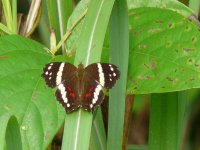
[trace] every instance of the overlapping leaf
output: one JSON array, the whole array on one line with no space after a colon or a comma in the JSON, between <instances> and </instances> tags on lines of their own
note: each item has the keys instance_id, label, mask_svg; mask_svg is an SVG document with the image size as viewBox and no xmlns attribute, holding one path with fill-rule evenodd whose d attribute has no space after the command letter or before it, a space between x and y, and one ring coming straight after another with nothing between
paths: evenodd
<instances>
[{"instance_id":1,"label":"overlapping leaf","mask_svg":"<svg viewBox=\"0 0 200 150\"><path fill-rule=\"evenodd\" d=\"M31 40L17 36L8 36L0 37L0 105L0 109L1 115L8 112L16 116L21 126L21 130L23 146L24 149L45 149L51 141L53 137L61 125L63 121L64 117L64 111L55 99L54 95L54 91L46 87L44 82L41 78L41 74L43 69L44 64L45 64L51 60L50 55L45 51L43 46Z\"/></svg>"},{"instance_id":2,"label":"overlapping leaf","mask_svg":"<svg viewBox=\"0 0 200 150\"><path fill-rule=\"evenodd\" d=\"M200 33L196 24L190 21L186 18L180 15L175 12L163 9L153 8L140 8L138 9L134 9L129 12L130 16L130 35L131 39L129 63L128 86L128 92L131 93L138 93L136 94L147 93L177 91L192 88L196 88L200 86L200 77L199 79L200 64L199 59L200 61L200 45L198 44L200 39Z\"/></svg>"}]
</instances>

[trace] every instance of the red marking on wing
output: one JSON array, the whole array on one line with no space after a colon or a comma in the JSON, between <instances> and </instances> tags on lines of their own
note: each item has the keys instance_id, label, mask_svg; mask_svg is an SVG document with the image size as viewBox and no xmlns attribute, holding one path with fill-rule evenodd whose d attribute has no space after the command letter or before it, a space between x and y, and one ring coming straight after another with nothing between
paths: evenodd
<instances>
[{"instance_id":1,"label":"red marking on wing","mask_svg":"<svg viewBox=\"0 0 200 150\"><path fill-rule=\"evenodd\" d=\"M91 97L91 93L86 93L85 96L85 98L87 98Z\"/></svg>"},{"instance_id":2,"label":"red marking on wing","mask_svg":"<svg viewBox=\"0 0 200 150\"><path fill-rule=\"evenodd\" d=\"M74 95L76 94L72 92L71 91L69 95L74 98L77 97Z\"/></svg>"}]
</instances>

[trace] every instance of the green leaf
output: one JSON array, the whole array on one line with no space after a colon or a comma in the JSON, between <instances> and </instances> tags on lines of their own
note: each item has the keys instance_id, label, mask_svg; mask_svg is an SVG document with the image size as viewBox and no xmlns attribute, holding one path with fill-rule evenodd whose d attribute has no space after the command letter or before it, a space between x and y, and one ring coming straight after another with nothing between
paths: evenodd
<instances>
[{"instance_id":1,"label":"green leaf","mask_svg":"<svg viewBox=\"0 0 200 150\"><path fill-rule=\"evenodd\" d=\"M129 9L137 8L142 7L155 7L153 8L157 7L158 8L169 9L173 11L177 12L187 17L193 14L193 11L182 3L176 0L141 0L143 1L139 0L128 0L128 3Z\"/></svg>"},{"instance_id":2,"label":"green leaf","mask_svg":"<svg viewBox=\"0 0 200 150\"><path fill-rule=\"evenodd\" d=\"M112 13L110 20L110 44L111 52L110 50L111 63L112 63L116 64L119 68L120 72L120 78L119 80L110 92L109 99L109 110L108 115L109 113L108 119L109 117L108 124L108 138L107 149L112 150L121 150L122 148L123 135L124 127L124 115L125 109L126 89L126 85L128 68L129 48L129 40L128 19L128 11L127 7L126 0L116 0L113 8Z\"/></svg>"},{"instance_id":3,"label":"green leaf","mask_svg":"<svg viewBox=\"0 0 200 150\"><path fill-rule=\"evenodd\" d=\"M38 43L23 37L12 35L14 36L4 36L0 37L0 64L1 68L0 75L0 110L1 114L8 113L13 114L16 116L21 127L22 140L23 144L23 149L45 149L49 144L61 125L64 120L64 110L58 103L54 95L54 90L47 88L44 81L41 77L42 70L45 64L52 60L51 56L44 51L44 46Z\"/></svg>"},{"instance_id":4,"label":"green leaf","mask_svg":"<svg viewBox=\"0 0 200 150\"><path fill-rule=\"evenodd\" d=\"M164 9L152 8L139 8L130 10L129 14L130 14L129 20L130 26L130 53L129 62L128 85L127 87L128 93L142 94L143 93L156 93L161 92L176 91L193 88L198 88L200 84L200 78L199 74L200 68L200 50L199 52L200 46L199 44L200 36L197 25L190 21L186 18L172 11Z\"/></svg>"},{"instance_id":5,"label":"green leaf","mask_svg":"<svg viewBox=\"0 0 200 150\"><path fill-rule=\"evenodd\" d=\"M75 65L79 64L81 62L86 66L94 62L99 62L101 57L101 53L103 45L103 41L105 36L106 30L114 0L107 1L103 0L104 1L95 0L90 2L90 4L88 8L88 11L86 15L84 23L82 27L82 31L81 35L78 39L79 42L75 59ZM66 117L66 125L67 123L64 133L63 144L62 149L75 149L88 150L91 131L92 121L92 114L87 112L81 110L81 109L77 112L72 113L74 114L68 115Z\"/></svg>"},{"instance_id":6,"label":"green leaf","mask_svg":"<svg viewBox=\"0 0 200 150\"><path fill-rule=\"evenodd\" d=\"M106 133L104 127L103 119L101 109L97 109L96 114L94 114L94 118L95 117L93 121L93 125L91 130L90 145L90 150L106 150Z\"/></svg>"},{"instance_id":7,"label":"green leaf","mask_svg":"<svg viewBox=\"0 0 200 150\"><path fill-rule=\"evenodd\" d=\"M19 126L17 122L15 117L10 115L11 114L7 113L2 114L1 112L0 119L0 124L1 128L0 133L0 150L4 150L4 146L11 150L11 149L22 150L22 144L20 135L20 131Z\"/></svg>"},{"instance_id":8,"label":"green leaf","mask_svg":"<svg viewBox=\"0 0 200 150\"><path fill-rule=\"evenodd\" d=\"M183 122L185 114L185 108L187 100L187 93L183 93L173 92L175 93L157 94L153 94L151 101L151 106L150 110L151 110L150 115L150 119L149 140L149 150L161 150L159 149L166 150L173 150L180 149L180 139L182 134L182 130L184 122Z\"/></svg>"},{"instance_id":9,"label":"green leaf","mask_svg":"<svg viewBox=\"0 0 200 150\"><path fill-rule=\"evenodd\" d=\"M90 0L83 0L78 3L78 4L75 8L68 21L67 26L67 30L70 30L74 24L78 19L84 12L85 11L87 11ZM79 22L78 22L76 26L72 31L71 35L67 41L67 49L70 50L77 50L77 48L79 44L77 41L78 38L80 38L81 32L83 28L82 28L85 18L84 18Z\"/></svg>"},{"instance_id":10,"label":"green leaf","mask_svg":"<svg viewBox=\"0 0 200 150\"><path fill-rule=\"evenodd\" d=\"M6 131L6 145L8 150L14 150L12 149L18 150L22 150L22 143L20 133L20 127L17 121L16 117L12 116L9 119ZM1 121L5 123L5 120L3 120Z\"/></svg>"},{"instance_id":11,"label":"green leaf","mask_svg":"<svg viewBox=\"0 0 200 150\"><path fill-rule=\"evenodd\" d=\"M49 23L50 25L50 29L54 29L56 33L56 39L58 42L61 38L60 28L59 24L59 20L58 15L59 17L58 12L57 1L53 0L46 0L47 9L48 13Z\"/></svg>"}]
</instances>

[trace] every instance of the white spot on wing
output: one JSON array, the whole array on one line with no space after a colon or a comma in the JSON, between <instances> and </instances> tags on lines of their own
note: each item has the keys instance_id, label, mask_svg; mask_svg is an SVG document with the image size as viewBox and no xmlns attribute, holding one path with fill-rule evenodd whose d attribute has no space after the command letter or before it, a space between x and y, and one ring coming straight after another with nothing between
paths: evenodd
<instances>
[{"instance_id":1,"label":"white spot on wing","mask_svg":"<svg viewBox=\"0 0 200 150\"><path fill-rule=\"evenodd\" d=\"M116 73L113 73L114 78L116 75Z\"/></svg>"},{"instance_id":2,"label":"white spot on wing","mask_svg":"<svg viewBox=\"0 0 200 150\"><path fill-rule=\"evenodd\" d=\"M111 69L109 70L114 71L114 68L112 67L109 68Z\"/></svg>"},{"instance_id":3,"label":"white spot on wing","mask_svg":"<svg viewBox=\"0 0 200 150\"><path fill-rule=\"evenodd\" d=\"M93 97L92 103L95 104L97 102L99 94L102 89L101 85L98 85L95 90L94 95L94 99Z\"/></svg>"},{"instance_id":4,"label":"white spot on wing","mask_svg":"<svg viewBox=\"0 0 200 150\"><path fill-rule=\"evenodd\" d=\"M66 63L61 63L61 64L58 71L56 79L56 83L58 86L61 82L63 69L65 64Z\"/></svg>"},{"instance_id":5,"label":"white spot on wing","mask_svg":"<svg viewBox=\"0 0 200 150\"><path fill-rule=\"evenodd\" d=\"M103 87L105 83L105 80L103 71L102 67L100 63L97 63L98 67L99 77L100 83Z\"/></svg>"},{"instance_id":6,"label":"white spot on wing","mask_svg":"<svg viewBox=\"0 0 200 150\"><path fill-rule=\"evenodd\" d=\"M49 64L52 66L53 64L54 63Z\"/></svg>"},{"instance_id":7,"label":"white spot on wing","mask_svg":"<svg viewBox=\"0 0 200 150\"><path fill-rule=\"evenodd\" d=\"M70 107L70 105L71 104L67 103L67 107Z\"/></svg>"},{"instance_id":8,"label":"white spot on wing","mask_svg":"<svg viewBox=\"0 0 200 150\"><path fill-rule=\"evenodd\" d=\"M48 70L50 70L52 66L50 66L49 65Z\"/></svg>"},{"instance_id":9,"label":"white spot on wing","mask_svg":"<svg viewBox=\"0 0 200 150\"><path fill-rule=\"evenodd\" d=\"M45 75L48 75L48 71L47 72L46 70Z\"/></svg>"},{"instance_id":10,"label":"white spot on wing","mask_svg":"<svg viewBox=\"0 0 200 150\"><path fill-rule=\"evenodd\" d=\"M90 108L94 107L93 106L93 104L90 104Z\"/></svg>"},{"instance_id":11,"label":"white spot on wing","mask_svg":"<svg viewBox=\"0 0 200 150\"><path fill-rule=\"evenodd\" d=\"M66 96L66 92L67 93L63 84L60 84L58 87L59 91L60 90L63 101L66 103L68 102L68 100Z\"/></svg>"}]
</instances>

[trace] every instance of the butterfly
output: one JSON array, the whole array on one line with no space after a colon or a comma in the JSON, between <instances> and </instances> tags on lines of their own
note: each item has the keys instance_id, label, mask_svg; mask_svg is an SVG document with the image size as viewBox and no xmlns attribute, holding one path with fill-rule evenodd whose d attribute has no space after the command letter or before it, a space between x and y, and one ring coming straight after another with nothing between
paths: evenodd
<instances>
[{"instance_id":1,"label":"butterfly","mask_svg":"<svg viewBox=\"0 0 200 150\"><path fill-rule=\"evenodd\" d=\"M87 111L92 112L101 104L104 98L104 94L103 89L111 89L119 78L120 76L120 72L116 66L112 64L106 63L95 63L91 64L84 68L83 64L81 62L77 67L69 63L65 62L52 62L45 65L42 75L41 75L44 79L47 85L51 88L57 87L55 94L57 99L62 105L68 113L78 109L78 108L82 108Z\"/></svg>"}]
</instances>

